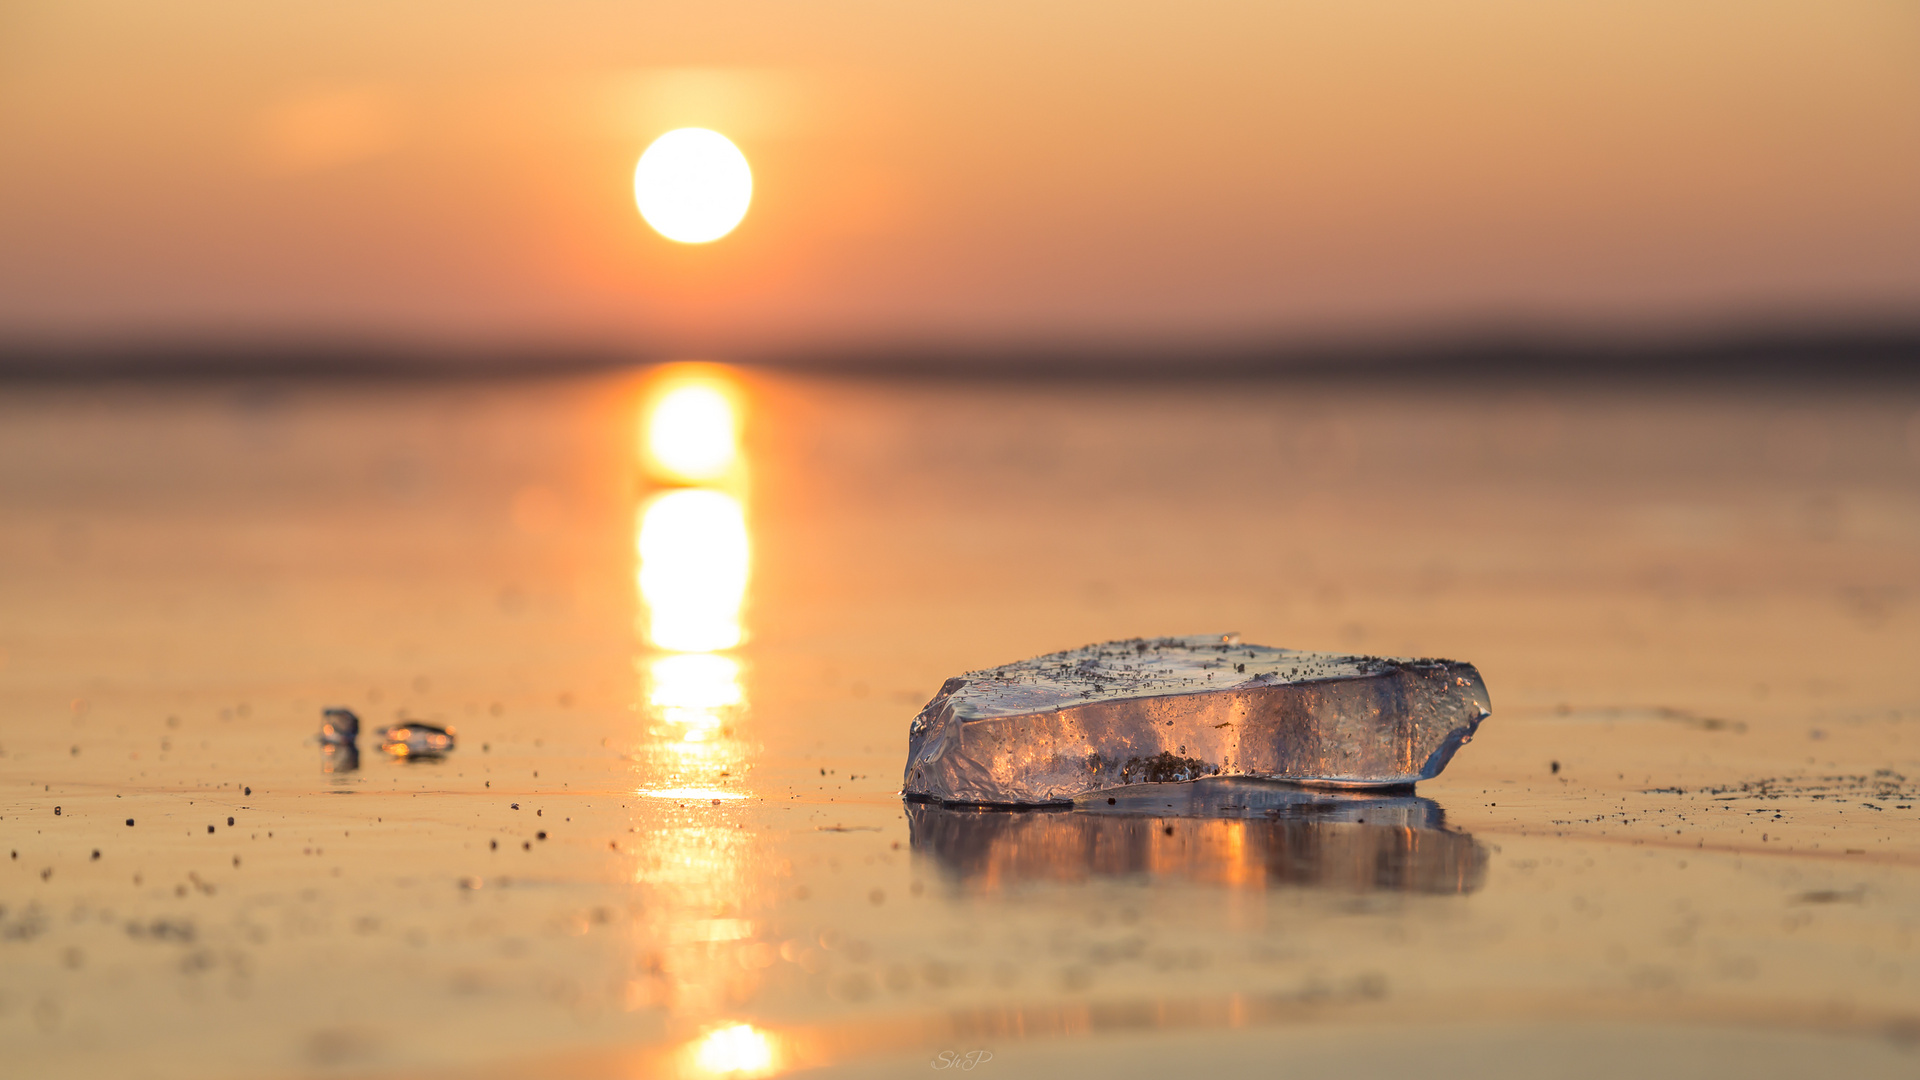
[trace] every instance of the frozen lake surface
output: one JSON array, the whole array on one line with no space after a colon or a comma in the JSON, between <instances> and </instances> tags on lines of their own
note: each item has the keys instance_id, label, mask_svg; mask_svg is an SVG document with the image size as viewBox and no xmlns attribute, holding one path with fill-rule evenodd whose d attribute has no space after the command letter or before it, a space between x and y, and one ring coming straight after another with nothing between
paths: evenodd
<instances>
[{"instance_id":1,"label":"frozen lake surface","mask_svg":"<svg viewBox=\"0 0 1920 1080\"><path fill-rule=\"evenodd\" d=\"M915 1075L971 1062L978 1076L1186 1075L1203 1068L1474 1076L1907 1076L1920 1061L1920 395L1907 388L1686 387L888 382L725 374L743 425L745 458L710 485L670 492L641 468L646 374L546 381L0 386L0 960L0 1039L12 1075L43 1077ZM1223 630L1291 649L1469 660L1485 678L1494 714L1443 774L1411 795L1185 788L1175 797L1016 813L902 804L908 723L949 676L1096 641ZM455 729L457 748L440 760L398 759L369 734L403 719ZM358 769L325 757L315 735L328 705L363 718ZM640 550L702 569L705 592L641 573Z\"/></svg>"}]
</instances>

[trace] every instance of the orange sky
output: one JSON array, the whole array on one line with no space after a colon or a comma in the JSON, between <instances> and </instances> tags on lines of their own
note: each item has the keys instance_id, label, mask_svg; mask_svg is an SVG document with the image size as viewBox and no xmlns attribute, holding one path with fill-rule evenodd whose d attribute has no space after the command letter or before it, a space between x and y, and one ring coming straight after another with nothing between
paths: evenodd
<instances>
[{"instance_id":1,"label":"orange sky","mask_svg":"<svg viewBox=\"0 0 1920 1080\"><path fill-rule=\"evenodd\" d=\"M68 340L353 337L491 344L630 345L644 350L722 356L872 342L1211 341L1520 324L1620 329L1920 315L1920 8L1906 0L1548 3L1531 0L1130 3L936 2L333 2L12 0L0 21L0 337ZM676 246L649 232L631 204L631 168L653 135L693 123L728 133L754 163L757 199L737 233L709 247Z\"/></svg>"}]
</instances>

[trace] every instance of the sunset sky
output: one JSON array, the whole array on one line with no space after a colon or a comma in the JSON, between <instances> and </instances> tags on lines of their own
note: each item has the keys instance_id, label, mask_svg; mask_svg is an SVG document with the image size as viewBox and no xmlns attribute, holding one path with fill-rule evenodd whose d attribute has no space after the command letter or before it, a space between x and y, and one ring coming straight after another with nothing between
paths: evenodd
<instances>
[{"instance_id":1,"label":"sunset sky","mask_svg":"<svg viewBox=\"0 0 1920 1080\"><path fill-rule=\"evenodd\" d=\"M1911 319L1920 315L1920 7L1904 0L1572 3L1531 0L1134 3L893 2L340 2L328 4L11 0L0 12L0 339L37 342L370 340L512 347L608 347L718 357L882 344L1201 343L1521 326L1609 331ZM650 230L633 205L634 163L654 136L687 125L724 132L752 163L753 205L735 232L707 246L676 245Z\"/></svg>"}]
</instances>

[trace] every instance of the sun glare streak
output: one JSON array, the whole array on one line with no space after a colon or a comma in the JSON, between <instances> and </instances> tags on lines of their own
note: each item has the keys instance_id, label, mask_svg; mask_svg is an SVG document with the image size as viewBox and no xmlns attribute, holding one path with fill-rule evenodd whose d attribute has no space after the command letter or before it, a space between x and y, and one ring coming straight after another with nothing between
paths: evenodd
<instances>
[{"instance_id":1,"label":"sun glare streak","mask_svg":"<svg viewBox=\"0 0 1920 1080\"><path fill-rule=\"evenodd\" d=\"M648 727L635 755L636 824L652 835L646 846L633 850L633 879L648 899L645 973L627 982L626 1005L631 1009L654 1007L709 1022L724 1016L730 1004L750 997L775 954L773 945L756 937L746 882L754 856L754 833L741 828L740 814L752 805L750 742L735 732L747 713L746 662L725 652L744 641L743 612L752 556L746 514L747 470L739 438L740 394L725 367L688 364L661 369L651 381L637 446L646 476L657 486L635 514L636 583L644 609L643 636L652 649L635 660L644 685L638 707ZM776 1063L778 1047L746 1025L731 1024L685 1046L684 1072L710 1075L761 1076Z\"/></svg>"},{"instance_id":2,"label":"sun glare streak","mask_svg":"<svg viewBox=\"0 0 1920 1080\"><path fill-rule=\"evenodd\" d=\"M749 545L743 510L736 497L712 490L689 489L666 492L654 498L642 511L637 544L640 558L638 585L650 612L649 638L660 648L691 652L732 648L744 638L739 617L748 577Z\"/></svg>"},{"instance_id":3,"label":"sun glare streak","mask_svg":"<svg viewBox=\"0 0 1920 1080\"><path fill-rule=\"evenodd\" d=\"M740 664L732 658L710 653L687 653L660 657L649 666L652 679L649 695L650 704L664 708L709 711L741 703L745 694L739 682Z\"/></svg>"},{"instance_id":4,"label":"sun glare streak","mask_svg":"<svg viewBox=\"0 0 1920 1080\"><path fill-rule=\"evenodd\" d=\"M733 1024L710 1032L699 1041L695 1053L695 1064L705 1074L720 1076L758 1076L771 1072L774 1062L774 1049L769 1036L746 1024Z\"/></svg>"},{"instance_id":5,"label":"sun glare streak","mask_svg":"<svg viewBox=\"0 0 1920 1080\"><path fill-rule=\"evenodd\" d=\"M655 712L684 743L706 742L723 729L724 717L744 703L744 691L740 679L740 664L732 658L712 653L685 653L656 658L650 665L650 685L648 702Z\"/></svg>"},{"instance_id":6,"label":"sun glare streak","mask_svg":"<svg viewBox=\"0 0 1920 1080\"><path fill-rule=\"evenodd\" d=\"M734 406L727 392L709 381L687 379L670 385L654 401L646 423L646 447L651 471L671 482L699 484L724 480L734 468L738 455L738 437Z\"/></svg>"}]
</instances>

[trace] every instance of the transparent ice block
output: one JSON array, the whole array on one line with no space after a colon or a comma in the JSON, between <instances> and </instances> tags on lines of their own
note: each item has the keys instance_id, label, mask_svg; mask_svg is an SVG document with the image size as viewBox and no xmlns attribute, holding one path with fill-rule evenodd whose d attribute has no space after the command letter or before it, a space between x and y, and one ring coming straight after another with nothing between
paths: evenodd
<instances>
[{"instance_id":1,"label":"transparent ice block","mask_svg":"<svg viewBox=\"0 0 1920 1080\"><path fill-rule=\"evenodd\" d=\"M903 793L910 798L962 804L1039 805L1067 803L1087 793L1136 784L1189 781L1210 776L1250 776L1326 787L1399 788L1436 776L1490 713L1486 688L1472 665L1455 661L1328 654L1242 644L1234 634L1116 641L1053 654L951 678L912 721Z\"/></svg>"}]
</instances>

